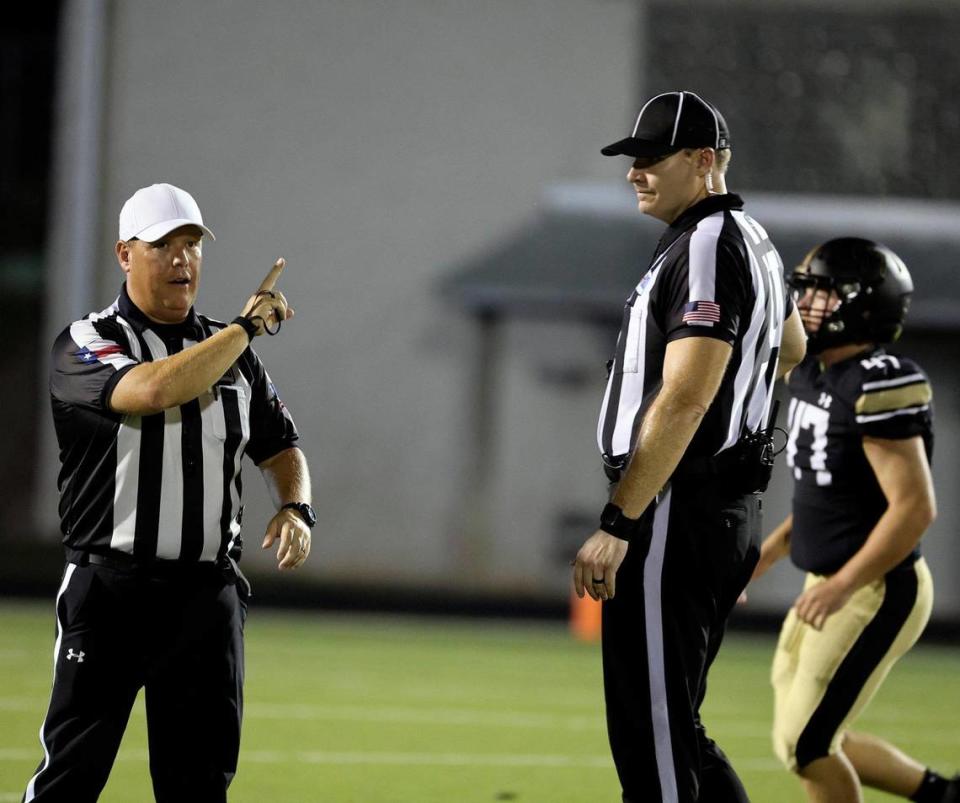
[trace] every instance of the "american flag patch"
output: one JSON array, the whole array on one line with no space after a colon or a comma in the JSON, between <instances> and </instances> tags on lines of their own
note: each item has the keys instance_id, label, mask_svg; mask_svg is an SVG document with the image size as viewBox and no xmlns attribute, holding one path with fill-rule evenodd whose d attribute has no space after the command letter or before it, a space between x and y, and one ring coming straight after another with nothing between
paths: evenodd
<instances>
[{"instance_id":1,"label":"american flag patch","mask_svg":"<svg viewBox=\"0 0 960 803\"><path fill-rule=\"evenodd\" d=\"M688 302L684 307L682 319L684 323L695 325L712 325L720 321L720 308L718 304L712 301L701 301Z\"/></svg>"},{"instance_id":2,"label":"american flag patch","mask_svg":"<svg viewBox=\"0 0 960 803\"><path fill-rule=\"evenodd\" d=\"M88 364L115 354L122 354L122 348L118 345L110 345L97 349L91 349L84 347L73 354L82 362Z\"/></svg>"}]
</instances>

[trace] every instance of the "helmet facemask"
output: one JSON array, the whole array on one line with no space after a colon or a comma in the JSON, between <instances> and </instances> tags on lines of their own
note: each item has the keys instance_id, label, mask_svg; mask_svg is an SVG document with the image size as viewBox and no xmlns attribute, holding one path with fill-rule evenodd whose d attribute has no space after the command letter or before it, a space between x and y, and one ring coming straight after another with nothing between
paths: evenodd
<instances>
[{"instance_id":1,"label":"helmet facemask","mask_svg":"<svg viewBox=\"0 0 960 803\"><path fill-rule=\"evenodd\" d=\"M808 339L807 348L810 353L816 354L829 347L857 342L864 333L861 322L864 317L869 318L870 313L860 296L864 289L855 277L833 277L812 275L798 270L791 276L789 283L794 292L794 301L800 313ZM871 288L867 287L865 293L870 294Z\"/></svg>"},{"instance_id":2,"label":"helmet facemask","mask_svg":"<svg viewBox=\"0 0 960 803\"><path fill-rule=\"evenodd\" d=\"M789 281L808 336L807 349L810 354L820 354L824 349L848 344L893 342L899 337L913 288L909 273L900 258L887 248L875 242L858 238L838 238L813 249L794 271Z\"/></svg>"}]
</instances>

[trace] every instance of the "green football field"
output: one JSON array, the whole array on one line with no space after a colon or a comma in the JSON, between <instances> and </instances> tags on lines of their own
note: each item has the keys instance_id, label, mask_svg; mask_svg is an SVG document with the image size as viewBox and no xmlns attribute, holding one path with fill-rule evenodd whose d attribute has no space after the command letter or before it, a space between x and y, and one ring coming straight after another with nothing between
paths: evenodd
<instances>
[{"instance_id":1,"label":"green football field","mask_svg":"<svg viewBox=\"0 0 960 803\"><path fill-rule=\"evenodd\" d=\"M441 803L619 801L618 788L604 733L598 646L575 643L561 626L254 610L247 624L246 714L239 773L231 789L231 801L255 803ZM768 746L770 691L766 676L773 638L731 636L714 669L704 717L710 731L729 754L756 803L802 801L797 783L772 760ZM0 604L0 801L17 801L41 754L37 735L51 680L52 605ZM960 651L920 646L897 667L861 723L937 767L951 772L960 765ZM102 801L128 803L150 800L144 715L139 701ZM893 799L868 791L867 802Z\"/></svg>"}]
</instances>

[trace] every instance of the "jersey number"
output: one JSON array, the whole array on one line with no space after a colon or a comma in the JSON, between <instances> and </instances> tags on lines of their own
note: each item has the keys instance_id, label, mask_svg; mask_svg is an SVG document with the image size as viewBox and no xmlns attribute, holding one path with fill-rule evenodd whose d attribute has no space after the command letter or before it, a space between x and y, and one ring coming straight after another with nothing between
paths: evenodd
<instances>
[{"instance_id":1,"label":"jersey number","mask_svg":"<svg viewBox=\"0 0 960 803\"><path fill-rule=\"evenodd\" d=\"M867 371L884 369L887 362L895 369L900 370L900 361L893 355L878 355L860 361L861 366Z\"/></svg>"},{"instance_id":2,"label":"jersey number","mask_svg":"<svg viewBox=\"0 0 960 803\"><path fill-rule=\"evenodd\" d=\"M817 486L829 486L832 482L832 476L826 465L827 454L826 450L829 421L829 412L816 405L794 399L790 402L789 419L789 435L787 447L787 465L793 469L795 479L800 480L802 472L795 462L797 451L797 440L802 430L811 430L813 439L811 446L810 466L816 473Z\"/></svg>"}]
</instances>

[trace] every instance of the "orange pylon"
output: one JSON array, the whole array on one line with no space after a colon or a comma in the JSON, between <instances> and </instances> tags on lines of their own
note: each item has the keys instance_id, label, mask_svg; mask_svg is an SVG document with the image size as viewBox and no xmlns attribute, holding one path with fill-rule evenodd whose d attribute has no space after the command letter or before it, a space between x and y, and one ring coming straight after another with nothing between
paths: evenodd
<instances>
[{"instance_id":1,"label":"orange pylon","mask_svg":"<svg viewBox=\"0 0 960 803\"><path fill-rule=\"evenodd\" d=\"M599 641L601 634L601 618L602 604L586 595L581 599L572 590L570 609L570 626L571 632L578 640L586 642L594 642Z\"/></svg>"}]
</instances>

